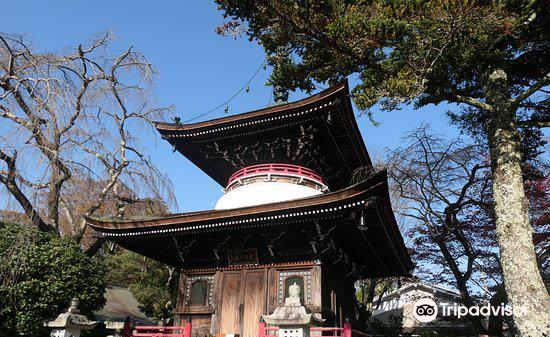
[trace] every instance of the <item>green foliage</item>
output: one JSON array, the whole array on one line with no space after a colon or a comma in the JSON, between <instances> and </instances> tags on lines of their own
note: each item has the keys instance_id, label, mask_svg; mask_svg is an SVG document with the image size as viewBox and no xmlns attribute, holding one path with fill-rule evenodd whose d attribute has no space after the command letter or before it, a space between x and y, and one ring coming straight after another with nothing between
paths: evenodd
<instances>
[{"instance_id":1,"label":"green foliage","mask_svg":"<svg viewBox=\"0 0 550 337\"><path fill-rule=\"evenodd\" d=\"M550 49L547 41L550 35L550 2L542 0L518 1L382 0L273 0L260 2L244 0L216 0L224 15L245 28L250 39L257 40L267 52L271 64L281 64L271 76L270 83L290 89L314 90L316 82L333 83L353 74L358 75L359 83L353 90L353 100L359 108L367 111L377 103L381 109L394 109L403 104L414 103L416 107L444 102L465 103L464 97L485 101L484 80L490 71L501 69L507 74L509 95L515 96L550 72ZM544 107L544 101L529 100L527 111L535 114ZM283 61L276 55L279 48L286 48L291 55Z\"/></svg>"},{"instance_id":2,"label":"green foliage","mask_svg":"<svg viewBox=\"0 0 550 337\"><path fill-rule=\"evenodd\" d=\"M453 124L460 126L463 132L471 136L481 144L485 142L485 132L487 128L488 117L486 112L478 109L470 108L466 108L457 113L452 111L447 112L447 114ZM540 127L529 125L523 125L519 124L518 129L521 139L521 146L522 160L524 164L533 165L537 165L541 155L544 151L547 142ZM531 119L540 120L544 119L543 115L550 111L550 97L540 102L540 106L535 109L527 109L523 108L519 109L517 114L519 120L527 120Z\"/></svg>"},{"instance_id":3,"label":"green foliage","mask_svg":"<svg viewBox=\"0 0 550 337\"><path fill-rule=\"evenodd\" d=\"M420 331L419 336L422 337L437 337L441 335L435 331L426 330L421 332Z\"/></svg>"},{"instance_id":4,"label":"green foliage","mask_svg":"<svg viewBox=\"0 0 550 337\"><path fill-rule=\"evenodd\" d=\"M172 316L172 308L175 303L177 296L177 285L178 277L177 272L163 264L132 252L126 251L111 255L106 257L103 262L108 271L107 276L107 281L111 283L122 285L129 287L135 297L141 305L141 310L148 316L157 319L168 318Z\"/></svg>"},{"instance_id":5,"label":"green foliage","mask_svg":"<svg viewBox=\"0 0 550 337\"><path fill-rule=\"evenodd\" d=\"M68 240L58 238L55 234L40 232L22 225L0 223L0 254L2 258L0 270L0 336L37 336L48 335L42 324L48 320L54 318L68 307L71 299L75 297L79 299L81 312L89 316L104 305L105 272L103 268L83 253L79 246Z\"/></svg>"},{"instance_id":6,"label":"green foliage","mask_svg":"<svg viewBox=\"0 0 550 337\"><path fill-rule=\"evenodd\" d=\"M365 330L368 322L374 310L378 309L378 307L383 296L387 293L398 288L400 285L399 279L394 277L382 279L364 279L356 282L356 298L357 302L356 309L358 315L356 320L357 330Z\"/></svg>"},{"instance_id":7,"label":"green foliage","mask_svg":"<svg viewBox=\"0 0 550 337\"><path fill-rule=\"evenodd\" d=\"M375 331L377 335L380 335L388 337L398 337L403 335L403 327L402 329L403 321L403 314L393 315L389 317L387 322L383 322L377 319L371 319L368 325L370 330Z\"/></svg>"}]
</instances>

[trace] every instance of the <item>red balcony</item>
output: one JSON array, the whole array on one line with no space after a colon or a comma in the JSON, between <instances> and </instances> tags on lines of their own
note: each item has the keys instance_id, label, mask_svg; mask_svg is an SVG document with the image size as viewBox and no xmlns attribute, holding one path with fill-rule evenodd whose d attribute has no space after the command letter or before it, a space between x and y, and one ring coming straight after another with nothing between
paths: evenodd
<instances>
[{"instance_id":1,"label":"red balcony","mask_svg":"<svg viewBox=\"0 0 550 337\"><path fill-rule=\"evenodd\" d=\"M294 176L308 179L324 185L326 184L322 176L321 176L311 169L291 164L275 164L272 163L268 164L260 164L246 167L235 172L229 179L227 187L237 180L248 177L258 175L277 174L289 176Z\"/></svg>"}]
</instances>

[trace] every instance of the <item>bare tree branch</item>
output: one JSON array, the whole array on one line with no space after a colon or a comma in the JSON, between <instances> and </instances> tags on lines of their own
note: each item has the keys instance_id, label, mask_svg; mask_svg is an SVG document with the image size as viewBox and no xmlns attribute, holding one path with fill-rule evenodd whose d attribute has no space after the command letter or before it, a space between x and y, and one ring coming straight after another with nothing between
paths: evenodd
<instances>
[{"instance_id":1,"label":"bare tree branch","mask_svg":"<svg viewBox=\"0 0 550 337\"><path fill-rule=\"evenodd\" d=\"M174 200L169 179L155 167L141 149L138 138L132 135L142 127L150 127L152 119L162 119L171 109L157 106L153 88L156 71L143 55L131 47L118 55L111 55L108 44L116 37L107 31L90 43L76 47L67 53L35 53L21 36L0 33L0 120L15 128L0 129L0 146L17 150L24 163L16 166L15 159L3 153L2 160L8 165L4 171L0 166L1 182L8 187L9 192L36 224L57 227L61 234L71 237L79 243L87 229L84 217L112 211L116 214L124 214L124 206L142 198L167 199L172 204ZM72 195L84 187L88 189L85 201L77 202ZM20 189L16 182L23 184Z\"/></svg>"},{"instance_id":2,"label":"bare tree branch","mask_svg":"<svg viewBox=\"0 0 550 337\"><path fill-rule=\"evenodd\" d=\"M476 108L478 108L487 111L492 111L493 107L492 106L488 104L471 97L464 96L460 95L455 95L455 100L460 103L464 103Z\"/></svg>"},{"instance_id":3,"label":"bare tree branch","mask_svg":"<svg viewBox=\"0 0 550 337\"><path fill-rule=\"evenodd\" d=\"M513 99L512 99L511 103L514 107L518 105L523 101L527 99L532 95L541 89L549 84L550 84L550 73L548 73L542 78L532 86L530 87Z\"/></svg>"},{"instance_id":4,"label":"bare tree branch","mask_svg":"<svg viewBox=\"0 0 550 337\"><path fill-rule=\"evenodd\" d=\"M20 189L15 180L17 168L16 169L17 151L14 152L13 156L9 156L0 149L0 160L4 161L7 166L7 171L4 175L0 173L0 182L5 185L10 192L21 205L31 222L41 230L46 231L51 229L41 218L33 206L24 193Z\"/></svg>"}]
</instances>

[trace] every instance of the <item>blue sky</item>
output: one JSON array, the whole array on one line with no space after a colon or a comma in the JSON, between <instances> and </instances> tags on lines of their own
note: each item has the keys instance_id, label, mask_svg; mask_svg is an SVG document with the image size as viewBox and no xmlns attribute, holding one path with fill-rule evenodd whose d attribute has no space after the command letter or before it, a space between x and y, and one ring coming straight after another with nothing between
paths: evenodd
<instances>
[{"instance_id":1,"label":"blue sky","mask_svg":"<svg viewBox=\"0 0 550 337\"><path fill-rule=\"evenodd\" d=\"M213 1L158 1L100 0L91 1L61 0L28 0L2 4L4 13L1 30L14 33L26 33L36 49L42 51L60 51L79 44L100 32L109 29L119 36L117 47L122 48L132 45L143 53L157 68L160 73L158 94L161 105L175 105L177 114L184 120L206 111L223 102L237 91L250 77L261 64L265 56L261 47L245 38L238 39L219 37L213 30L224 20ZM221 187L179 154L171 152L171 147L153 132L145 132L141 135L154 163L170 176L174 184L180 212L212 208L221 193ZM365 117L357 119L365 142L373 158L385 147L394 148L400 146L400 136L423 123L430 124L433 130L449 137L459 136L456 126L449 125L444 113L447 108L443 106L436 107L432 106L414 111L409 107L394 112L375 112L375 119L382 124L376 127ZM270 101L271 89L263 85L270 71L261 71L252 83L250 93L242 93L229 106L229 115L265 107ZM304 98L304 93L291 93L290 100ZM223 108L207 116L212 118L224 115Z\"/></svg>"}]
</instances>

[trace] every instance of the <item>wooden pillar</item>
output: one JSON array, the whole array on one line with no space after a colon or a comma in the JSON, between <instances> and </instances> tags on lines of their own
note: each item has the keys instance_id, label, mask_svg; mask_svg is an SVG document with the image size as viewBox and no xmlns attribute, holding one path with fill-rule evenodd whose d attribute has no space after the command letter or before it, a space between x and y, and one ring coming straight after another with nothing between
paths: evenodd
<instances>
[{"instance_id":1,"label":"wooden pillar","mask_svg":"<svg viewBox=\"0 0 550 337\"><path fill-rule=\"evenodd\" d=\"M311 278L311 297L312 305L320 310L322 307L322 284L321 265L316 265L312 267Z\"/></svg>"},{"instance_id":2,"label":"wooden pillar","mask_svg":"<svg viewBox=\"0 0 550 337\"><path fill-rule=\"evenodd\" d=\"M220 332L219 330L221 310L221 302L222 298L221 298L224 274L223 271L217 271L214 276L212 287L212 298L213 302L212 304L214 311L211 317L211 324L210 333L214 336Z\"/></svg>"},{"instance_id":3,"label":"wooden pillar","mask_svg":"<svg viewBox=\"0 0 550 337\"><path fill-rule=\"evenodd\" d=\"M179 313L183 308L185 304L185 298L187 282L187 276L182 272L180 272L179 282L178 287L178 292L175 310L174 323L175 326L179 326L183 325L184 319Z\"/></svg>"}]
</instances>

